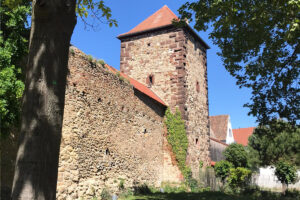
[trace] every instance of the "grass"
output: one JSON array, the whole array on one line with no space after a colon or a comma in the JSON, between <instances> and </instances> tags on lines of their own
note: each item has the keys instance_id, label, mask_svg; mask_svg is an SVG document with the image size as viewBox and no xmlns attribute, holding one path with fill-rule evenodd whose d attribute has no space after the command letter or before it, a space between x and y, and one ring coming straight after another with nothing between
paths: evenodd
<instances>
[{"instance_id":1,"label":"grass","mask_svg":"<svg viewBox=\"0 0 300 200\"><path fill-rule=\"evenodd\" d=\"M300 200L300 193L298 192L289 193L288 192L286 196L284 196L280 193L269 192L259 191L255 191L251 194L236 195L232 194L226 194L221 192L217 192L205 191L207 192L192 193L188 192L172 193L158 193L160 192L149 194L130 196L120 198L120 200L296 200Z\"/></svg>"}]
</instances>

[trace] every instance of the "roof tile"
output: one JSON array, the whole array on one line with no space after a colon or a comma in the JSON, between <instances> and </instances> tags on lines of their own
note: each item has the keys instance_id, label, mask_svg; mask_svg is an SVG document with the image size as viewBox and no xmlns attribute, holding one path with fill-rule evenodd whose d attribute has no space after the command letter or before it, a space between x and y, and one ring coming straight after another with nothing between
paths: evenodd
<instances>
[{"instance_id":1,"label":"roof tile","mask_svg":"<svg viewBox=\"0 0 300 200\"><path fill-rule=\"evenodd\" d=\"M121 37L130 34L144 31L156 28L162 27L167 25L171 25L173 20L178 20L178 18L166 5L157 11L152 15L142 22L128 32L120 35L117 37Z\"/></svg>"},{"instance_id":2,"label":"roof tile","mask_svg":"<svg viewBox=\"0 0 300 200\"><path fill-rule=\"evenodd\" d=\"M253 134L255 127L248 127L250 128L245 128L233 129L233 133L234 139L236 142L236 143L241 144L245 146L249 145L248 144L248 138Z\"/></svg>"},{"instance_id":3,"label":"roof tile","mask_svg":"<svg viewBox=\"0 0 300 200\"><path fill-rule=\"evenodd\" d=\"M118 70L107 64L105 64L105 68L106 66L111 72L115 73L119 72L121 76L129 80L130 82L130 84L132 84L134 88L138 90L144 94L148 96L161 104L165 106L167 106L154 92L147 87L141 83L135 80L121 72L118 71Z\"/></svg>"}]
</instances>

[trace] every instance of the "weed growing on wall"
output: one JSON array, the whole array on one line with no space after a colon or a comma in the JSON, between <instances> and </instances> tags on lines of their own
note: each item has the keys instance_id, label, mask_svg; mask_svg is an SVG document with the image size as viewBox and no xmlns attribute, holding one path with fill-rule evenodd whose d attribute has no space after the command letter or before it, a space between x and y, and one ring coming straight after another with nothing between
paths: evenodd
<instances>
[{"instance_id":1,"label":"weed growing on wall","mask_svg":"<svg viewBox=\"0 0 300 200\"><path fill-rule=\"evenodd\" d=\"M191 171L186 165L186 160L188 145L188 140L183 119L181 118L181 114L179 110L176 110L175 114L172 113L169 108L167 108L165 116L166 116L165 120L165 124L168 132L167 139L169 143L172 147L172 150L175 155L176 159L178 163L178 166L181 171L186 179L189 179L191 172Z\"/></svg>"}]
</instances>

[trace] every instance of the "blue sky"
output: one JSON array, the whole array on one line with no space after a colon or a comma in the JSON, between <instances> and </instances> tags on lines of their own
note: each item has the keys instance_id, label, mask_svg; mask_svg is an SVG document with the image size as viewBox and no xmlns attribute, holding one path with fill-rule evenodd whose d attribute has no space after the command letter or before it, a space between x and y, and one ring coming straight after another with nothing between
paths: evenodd
<instances>
[{"instance_id":1,"label":"blue sky","mask_svg":"<svg viewBox=\"0 0 300 200\"><path fill-rule=\"evenodd\" d=\"M177 9L187 0L153 0L149 1L133 0L107 0L106 3L112 10L112 15L118 22L118 27L110 28L105 24L101 24L96 30L86 29L82 21L79 19L74 31L71 42L72 44L80 49L87 54L91 55L96 58L105 60L105 62L119 69L120 61L120 41L116 38L119 34L124 33L133 28L163 6L166 5L177 15L178 15ZM242 106L244 104L250 101L251 93L250 89L240 89L235 85L235 80L225 69L222 64L221 58L217 54L219 48L213 44L209 38L209 30L206 32L198 32L201 38L212 48L208 50L207 58L208 64L208 77L209 99L209 111L210 115L230 114L232 127L237 128L256 126L255 118L247 115L249 109Z\"/></svg>"}]
</instances>

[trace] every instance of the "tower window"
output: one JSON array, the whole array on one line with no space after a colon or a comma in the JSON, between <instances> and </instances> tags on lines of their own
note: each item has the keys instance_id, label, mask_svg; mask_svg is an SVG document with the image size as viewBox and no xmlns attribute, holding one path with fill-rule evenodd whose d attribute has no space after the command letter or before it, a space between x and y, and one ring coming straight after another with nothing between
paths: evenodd
<instances>
[{"instance_id":1,"label":"tower window","mask_svg":"<svg viewBox=\"0 0 300 200\"><path fill-rule=\"evenodd\" d=\"M154 76L153 75L149 75L147 78L146 82L148 85L148 87L152 87L150 86L154 85Z\"/></svg>"},{"instance_id":2,"label":"tower window","mask_svg":"<svg viewBox=\"0 0 300 200\"><path fill-rule=\"evenodd\" d=\"M147 43L147 46L150 47L151 45L151 43Z\"/></svg>"},{"instance_id":3,"label":"tower window","mask_svg":"<svg viewBox=\"0 0 300 200\"><path fill-rule=\"evenodd\" d=\"M149 76L149 82L152 86L153 82L153 76Z\"/></svg>"},{"instance_id":4,"label":"tower window","mask_svg":"<svg viewBox=\"0 0 300 200\"><path fill-rule=\"evenodd\" d=\"M200 90L200 86L198 80L196 83L196 90L199 94Z\"/></svg>"},{"instance_id":5,"label":"tower window","mask_svg":"<svg viewBox=\"0 0 300 200\"><path fill-rule=\"evenodd\" d=\"M197 137L195 141L196 143L197 145L198 143L198 139Z\"/></svg>"}]
</instances>

